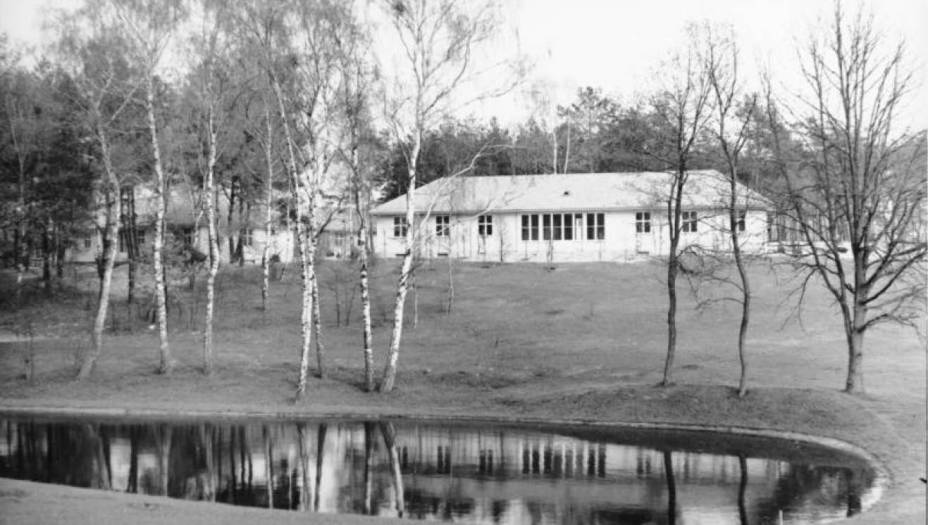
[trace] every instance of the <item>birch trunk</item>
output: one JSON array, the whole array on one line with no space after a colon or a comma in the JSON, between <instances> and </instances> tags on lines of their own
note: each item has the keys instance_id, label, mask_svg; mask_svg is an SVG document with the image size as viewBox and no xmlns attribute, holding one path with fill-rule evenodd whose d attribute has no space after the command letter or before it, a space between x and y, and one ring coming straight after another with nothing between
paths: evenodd
<instances>
[{"instance_id":1,"label":"birch trunk","mask_svg":"<svg viewBox=\"0 0 928 525\"><path fill-rule=\"evenodd\" d=\"M408 189L406 195L406 234L404 238L404 252L394 305L393 327L387 361L382 377L380 388L380 392L391 392L394 386L403 327L403 318L405 301L409 286L413 268L413 253L416 234L415 215L415 196L417 159L421 146L421 134L416 134L410 156L408 175L409 179Z\"/></svg>"},{"instance_id":2,"label":"birch trunk","mask_svg":"<svg viewBox=\"0 0 928 525\"><path fill-rule=\"evenodd\" d=\"M314 271L311 288L312 294L312 303L313 307L312 311L313 327L316 337L315 342L317 362L317 374L320 379L325 377L324 360L324 345L322 339L322 334L321 317L318 284L318 277Z\"/></svg>"},{"instance_id":3,"label":"birch trunk","mask_svg":"<svg viewBox=\"0 0 928 525\"><path fill-rule=\"evenodd\" d=\"M301 263L302 287L301 332L302 339L296 399L300 399L305 392L307 383L307 376L312 334L311 320L313 308L313 300L312 285L315 278L314 259L315 243L311 241L314 225L313 221L314 189L305 178L298 173L293 140L279 82L270 74L278 106L279 112L287 144L291 189L295 195L298 207L296 226L299 257Z\"/></svg>"},{"instance_id":4,"label":"birch trunk","mask_svg":"<svg viewBox=\"0 0 928 525\"><path fill-rule=\"evenodd\" d=\"M363 330L363 345L362 349L364 360L365 388L368 393L374 391L372 336L372 327L370 295L368 273L368 264L369 244L365 210L362 204L360 181L356 180L354 190L355 207L357 212L359 222L358 233L358 240L361 246L359 255L360 269L359 283L361 296L361 303ZM360 177L358 170L359 163L356 147L352 152L352 164L355 168L355 176Z\"/></svg>"},{"instance_id":5,"label":"birch trunk","mask_svg":"<svg viewBox=\"0 0 928 525\"><path fill-rule=\"evenodd\" d=\"M203 373L209 376L213 370L213 356L214 352L213 331L215 296L215 281L219 270L220 258L216 224L216 207L214 187L217 138L213 120L212 108L210 108L207 123L209 138L206 179L204 183L204 191L206 202L206 213L209 249L209 266L206 285L207 299L204 332L203 363Z\"/></svg>"},{"instance_id":6,"label":"birch trunk","mask_svg":"<svg viewBox=\"0 0 928 525\"><path fill-rule=\"evenodd\" d=\"M273 200L272 196L273 188L273 132L269 105L266 101L265 106L265 115L267 139L265 145L265 158L267 171L265 193L265 241L262 254L262 272L263 276L262 287L262 310L266 312L269 293L270 271L269 251L272 232L272 206Z\"/></svg>"},{"instance_id":7,"label":"birch trunk","mask_svg":"<svg viewBox=\"0 0 928 525\"><path fill-rule=\"evenodd\" d=\"M166 210L165 191L165 179L161 159L160 149L155 118L153 77L150 73L147 77L146 96L146 105L149 131L151 136L151 141L156 179L156 206L155 233L153 247L153 268L155 280L155 290L157 305L157 316L159 336L159 346L160 356L159 373L167 375L173 371L174 363L170 351L167 332L167 312L163 256L164 244L164 222Z\"/></svg>"},{"instance_id":8,"label":"birch trunk","mask_svg":"<svg viewBox=\"0 0 928 525\"><path fill-rule=\"evenodd\" d=\"M307 239L306 227L302 219L302 214L305 207L302 194L298 198L298 220L296 221L297 239L299 250L299 257L301 264L302 287L301 316L301 328L302 342L301 346L298 385L296 395L298 400L306 391L309 357L312 337L312 323L313 301L312 283L315 279L315 274L312 262L313 255L311 251L314 244Z\"/></svg>"},{"instance_id":9,"label":"birch trunk","mask_svg":"<svg viewBox=\"0 0 928 525\"><path fill-rule=\"evenodd\" d=\"M84 380L90 376L102 351L103 341L103 336L109 303L113 271L118 245L116 241L120 211L119 184L111 162L108 139L103 129L97 129L97 138L101 151L106 181L104 190L106 213L104 238L109 240L103 258L103 274L101 280L97 311L94 320L92 332L92 347L83 359L77 376L77 380Z\"/></svg>"}]
</instances>

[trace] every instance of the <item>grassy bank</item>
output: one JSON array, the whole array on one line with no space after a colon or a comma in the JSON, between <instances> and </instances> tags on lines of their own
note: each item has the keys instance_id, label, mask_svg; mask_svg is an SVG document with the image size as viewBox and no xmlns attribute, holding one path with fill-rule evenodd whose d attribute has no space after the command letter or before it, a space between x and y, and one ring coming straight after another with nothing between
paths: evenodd
<instances>
[{"instance_id":1,"label":"grassy bank","mask_svg":"<svg viewBox=\"0 0 928 525\"><path fill-rule=\"evenodd\" d=\"M328 264L321 269L324 333L330 377L312 380L306 399L292 406L299 339L299 282L293 270L273 286L269 311L260 311L260 275L253 269L232 269L222 274L217 317L217 371L210 379L200 376L199 291L179 291L172 344L181 368L171 377L157 376L157 336L117 303L115 310L125 316L109 339L95 376L85 383L71 382L76 354L89 343L75 331L87 326L90 312L86 295L71 291L52 304L41 301L3 316L0 325L10 328L28 318L38 333L61 336L34 345L36 374L32 382L24 381L21 351L8 346L0 359L0 395L5 406L108 407L302 413L348 412L380 414L466 415L695 424L785 430L840 439L867 449L888 467L893 480L885 498L870 512L856 519L859 523L924 523L926 490L918 478L925 475L925 349L914 332L896 327L879 328L868 335L865 358L866 395L852 397L841 393L847 354L837 313L821 289L808 296L801 318L794 316L787 273L759 265L752 270L756 298L748 344L753 391L743 400L732 395L739 369L734 342L739 319L737 305L725 301L697 310L695 298L683 294L679 315L679 339L674 388L657 388L664 356L666 305L660 265L646 263L630 265L570 264L551 269L538 265L455 264L455 301L449 313L447 303L448 266L443 261L422 268L418 275L419 322L413 328L411 295L396 392L384 396L362 393L359 306L347 306L352 286L340 265ZM374 272L375 351L379 367L388 341L394 265L386 260ZM40 493L27 491L16 505L38 505ZM14 505L6 495L0 505Z\"/></svg>"}]
</instances>

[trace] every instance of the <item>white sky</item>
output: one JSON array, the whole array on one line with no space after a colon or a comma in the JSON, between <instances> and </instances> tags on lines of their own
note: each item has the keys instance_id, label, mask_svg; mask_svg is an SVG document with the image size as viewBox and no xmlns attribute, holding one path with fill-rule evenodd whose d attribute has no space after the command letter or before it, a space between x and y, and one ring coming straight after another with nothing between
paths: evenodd
<instances>
[{"instance_id":1,"label":"white sky","mask_svg":"<svg viewBox=\"0 0 928 525\"><path fill-rule=\"evenodd\" d=\"M710 20L733 25L739 42L745 80L755 76L761 64L769 64L776 80L789 89L797 84L796 42L821 25L819 19L828 16L832 0L503 0L507 31L499 40L508 48L517 46L536 66L525 86L545 86L554 104L566 104L572 101L577 88L590 85L629 103L649 88L653 72L672 49L681 45L684 25L689 21ZM861 2L876 15L876 26L882 28L890 39L905 38L911 66L915 71L916 89L902 118L906 125L916 128L928 127L928 76L926 70L928 55L928 0L873 0ZM16 41L37 45L42 43L41 30L42 12L48 7L75 6L80 0L0 0L0 29ZM480 108L468 108L481 117L498 116L504 124L522 119L537 110L521 89L501 99L482 102Z\"/></svg>"}]
</instances>

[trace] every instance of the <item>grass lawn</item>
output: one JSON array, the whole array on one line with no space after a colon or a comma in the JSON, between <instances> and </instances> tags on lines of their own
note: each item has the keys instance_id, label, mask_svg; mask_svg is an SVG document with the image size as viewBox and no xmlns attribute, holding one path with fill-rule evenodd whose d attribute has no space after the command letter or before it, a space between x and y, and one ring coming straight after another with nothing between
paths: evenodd
<instances>
[{"instance_id":1,"label":"grass lawn","mask_svg":"<svg viewBox=\"0 0 928 525\"><path fill-rule=\"evenodd\" d=\"M306 398L295 405L289 403L295 387L299 342L299 279L294 268L273 286L269 311L260 311L260 270L231 268L221 275L216 330L217 372L208 379L200 375L202 309L188 296L174 311L173 352L181 365L172 377L157 376L157 332L127 321L124 302L114 306L118 332L109 337L94 377L83 383L72 382L76 355L90 344L86 335L92 302L85 293L63 292L54 303L38 301L25 308L0 314L0 328L11 330L31 320L37 333L58 336L35 344L36 379L25 382L20 351L9 344L0 356L0 407L107 408L260 412L301 414L339 412L390 414L468 415L632 422L664 422L784 430L840 439L868 450L889 469L892 485L874 509L852 520L856 523L924 523L926 422L926 353L924 343L913 330L890 326L876 328L867 335L864 359L866 395L841 394L846 364L845 341L837 311L821 288L811 293L798 319L787 296L792 287L786 269L758 265L752 271L755 299L748 341L751 393L743 400L732 395L739 376L735 340L741 307L726 301L698 311L693 297L682 292L678 316L678 344L673 387L659 388L666 342L666 291L659 264L564 264L552 269L530 264L488 265L454 263L454 309L447 311L448 264L441 260L418 270L418 325L412 327L413 294L409 296L396 392L386 395L361 393L362 368L360 312L356 302L345 326L347 304L341 305L341 326L336 326L335 288L344 304L354 283L335 277L345 270L334 262L320 268L326 358L329 378L311 380ZM81 491L19 483L0 491L0 512L38 521L57 495ZM379 375L389 337L396 262L382 261L374 271L375 353ZM210 506L161 501L159 517L167 522L178 512L202 522L292 519L278 514L224 514ZM123 495L82 497L87 523L136 503ZM364 521L353 517L326 518L318 521ZM69 518L81 522L81 510Z\"/></svg>"}]
</instances>

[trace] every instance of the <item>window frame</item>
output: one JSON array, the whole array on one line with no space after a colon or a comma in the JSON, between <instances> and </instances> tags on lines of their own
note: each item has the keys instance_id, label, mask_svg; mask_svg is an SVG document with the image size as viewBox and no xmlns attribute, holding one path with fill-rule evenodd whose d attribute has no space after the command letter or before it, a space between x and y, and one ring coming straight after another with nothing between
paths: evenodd
<instances>
[{"instance_id":1,"label":"window frame","mask_svg":"<svg viewBox=\"0 0 928 525\"><path fill-rule=\"evenodd\" d=\"M408 223L405 216L393 216L393 238L403 238L407 235L408 231Z\"/></svg>"},{"instance_id":2,"label":"window frame","mask_svg":"<svg viewBox=\"0 0 928 525\"><path fill-rule=\"evenodd\" d=\"M681 233L698 233L698 215L697 211L681 211Z\"/></svg>"},{"instance_id":3,"label":"window frame","mask_svg":"<svg viewBox=\"0 0 928 525\"><path fill-rule=\"evenodd\" d=\"M483 237L493 236L493 215L479 215L478 218L478 236ZM523 225L524 228L524 222Z\"/></svg>"},{"instance_id":4,"label":"window frame","mask_svg":"<svg viewBox=\"0 0 928 525\"><path fill-rule=\"evenodd\" d=\"M636 234L647 234L651 233L651 215L650 211L640 211L635 213L635 228Z\"/></svg>"},{"instance_id":5,"label":"window frame","mask_svg":"<svg viewBox=\"0 0 928 525\"><path fill-rule=\"evenodd\" d=\"M594 240L598 241L605 240L605 213L601 212L588 212L586 215L586 240Z\"/></svg>"},{"instance_id":6,"label":"window frame","mask_svg":"<svg viewBox=\"0 0 928 525\"><path fill-rule=\"evenodd\" d=\"M435 215L435 233L436 237L450 237L450 215Z\"/></svg>"}]
</instances>

